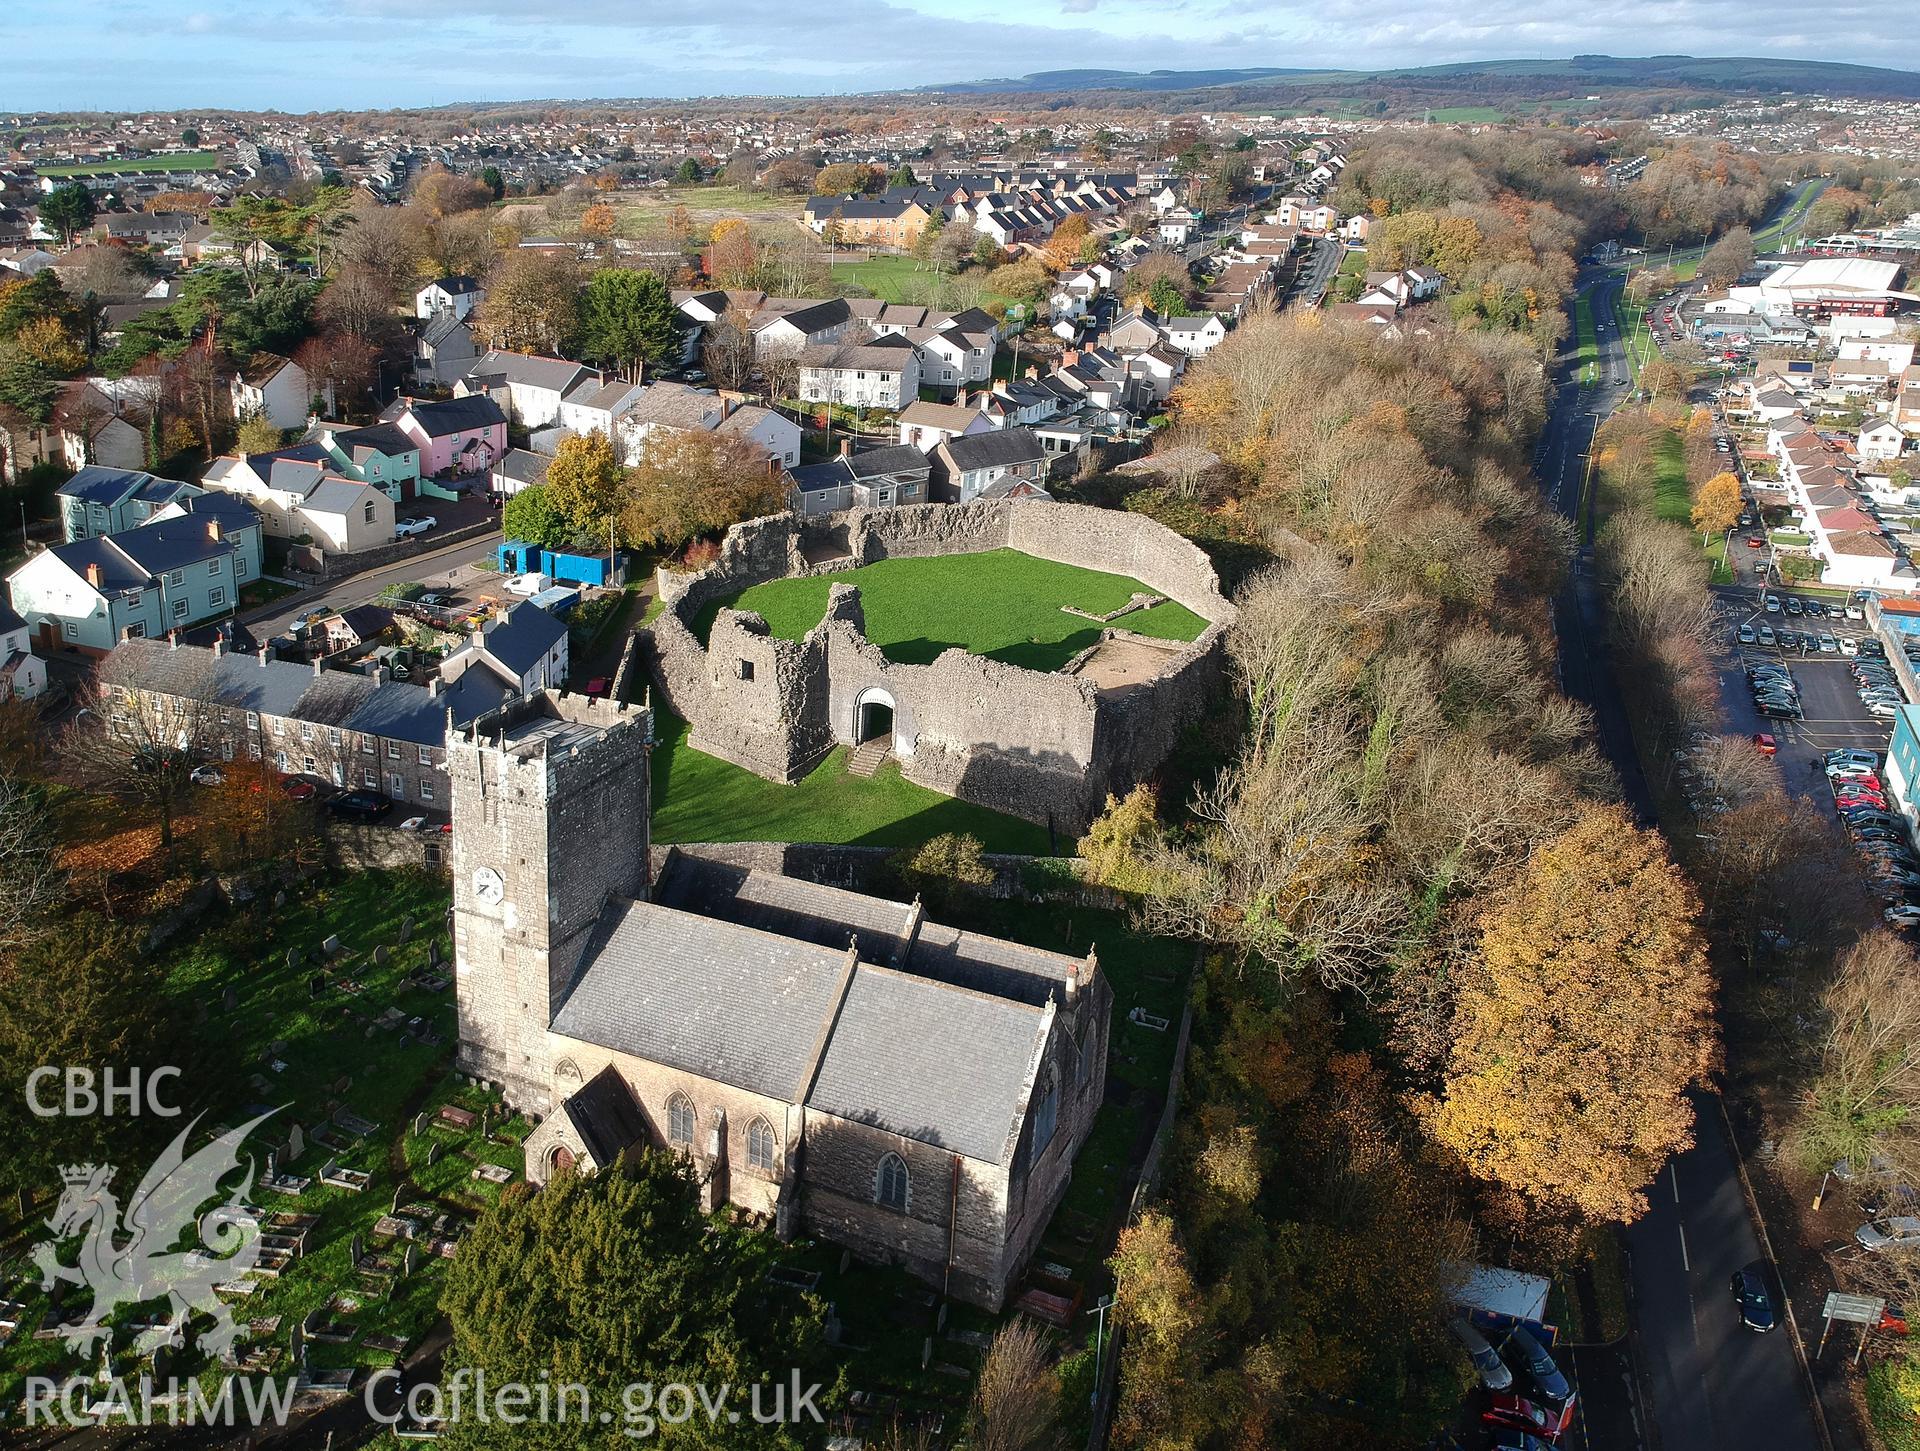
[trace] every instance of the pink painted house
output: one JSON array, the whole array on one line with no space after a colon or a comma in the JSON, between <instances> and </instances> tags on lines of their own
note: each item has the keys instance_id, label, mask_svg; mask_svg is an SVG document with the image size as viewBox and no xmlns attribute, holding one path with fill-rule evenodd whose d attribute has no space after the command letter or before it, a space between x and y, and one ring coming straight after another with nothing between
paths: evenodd
<instances>
[{"instance_id":1,"label":"pink painted house","mask_svg":"<svg viewBox=\"0 0 1920 1451\"><path fill-rule=\"evenodd\" d=\"M419 447L421 476L486 475L507 449L507 418L491 397L481 394L432 402L401 397L383 413L383 420L394 425Z\"/></svg>"}]
</instances>

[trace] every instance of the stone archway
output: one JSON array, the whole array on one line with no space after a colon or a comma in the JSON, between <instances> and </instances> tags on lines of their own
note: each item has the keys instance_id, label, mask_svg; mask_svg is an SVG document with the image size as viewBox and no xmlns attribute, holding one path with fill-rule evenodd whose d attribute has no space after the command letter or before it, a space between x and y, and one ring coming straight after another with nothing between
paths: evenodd
<instances>
[{"instance_id":1,"label":"stone archway","mask_svg":"<svg viewBox=\"0 0 1920 1451\"><path fill-rule=\"evenodd\" d=\"M853 743L857 745L878 737L886 737L897 749L897 705L889 690L879 687L867 687L856 696L852 729Z\"/></svg>"},{"instance_id":2,"label":"stone archway","mask_svg":"<svg viewBox=\"0 0 1920 1451\"><path fill-rule=\"evenodd\" d=\"M570 1148L563 1144L554 1146L550 1154L548 1164L548 1178L551 1179L559 1174L574 1169L576 1165L576 1158Z\"/></svg>"}]
</instances>

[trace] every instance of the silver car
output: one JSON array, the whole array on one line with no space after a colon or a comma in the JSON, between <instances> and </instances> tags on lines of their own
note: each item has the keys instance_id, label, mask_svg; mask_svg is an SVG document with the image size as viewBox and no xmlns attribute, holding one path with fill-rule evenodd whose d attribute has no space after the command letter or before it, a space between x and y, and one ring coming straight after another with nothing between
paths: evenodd
<instances>
[{"instance_id":1,"label":"silver car","mask_svg":"<svg viewBox=\"0 0 1920 1451\"><path fill-rule=\"evenodd\" d=\"M1854 1237L1860 1246L1869 1251L1920 1246L1920 1218L1909 1216L1898 1216L1876 1223L1864 1224L1856 1229Z\"/></svg>"}]
</instances>

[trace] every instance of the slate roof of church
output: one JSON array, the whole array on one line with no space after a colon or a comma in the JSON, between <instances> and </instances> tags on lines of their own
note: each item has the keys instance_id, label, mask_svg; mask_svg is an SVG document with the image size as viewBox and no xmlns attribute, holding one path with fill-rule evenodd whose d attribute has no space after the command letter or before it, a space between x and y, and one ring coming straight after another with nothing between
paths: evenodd
<instances>
[{"instance_id":1,"label":"slate roof of church","mask_svg":"<svg viewBox=\"0 0 1920 1451\"><path fill-rule=\"evenodd\" d=\"M662 872L652 901L616 906L601 922L577 984L551 1023L553 1032L856 1122L867 1123L992 1164L1010 1161L1047 1026L1047 1002L1059 998L1080 960L923 921L909 944L913 912L909 905L783 876L675 854ZM857 939L859 960L849 976L848 939Z\"/></svg>"}]
</instances>

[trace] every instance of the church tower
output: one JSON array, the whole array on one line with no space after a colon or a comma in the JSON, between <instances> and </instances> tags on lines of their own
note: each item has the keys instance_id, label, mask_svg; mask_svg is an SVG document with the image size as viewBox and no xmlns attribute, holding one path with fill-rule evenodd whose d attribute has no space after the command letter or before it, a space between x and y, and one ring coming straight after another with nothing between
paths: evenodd
<instances>
[{"instance_id":1,"label":"church tower","mask_svg":"<svg viewBox=\"0 0 1920 1451\"><path fill-rule=\"evenodd\" d=\"M569 989L604 908L613 900L643 897L648 887L650 714L647 710L546 690L513 702L449 733L446 754L452 813L453 938L458 1016L457 1070L500 1087L514 1107L542 1116L552 1109L546 1030Z\"/></svg>"}]
</instances>

